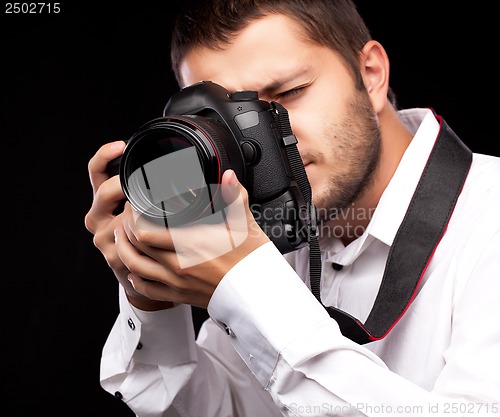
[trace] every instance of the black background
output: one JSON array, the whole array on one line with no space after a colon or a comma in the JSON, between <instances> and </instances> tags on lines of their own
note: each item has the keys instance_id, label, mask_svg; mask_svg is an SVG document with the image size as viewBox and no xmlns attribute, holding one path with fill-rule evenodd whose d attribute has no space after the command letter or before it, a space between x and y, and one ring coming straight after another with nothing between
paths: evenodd
<instances>
[{"instance_id":1,"label":"black background","mask_svg":"<svg viewBox=\"0 0 500 417\"><path fill-rule=\"evenodd\" d=\"M127 139L140 124L160 115L168 97L178 89L169 66L169 35L174 14L181 2L171 1L116 3L62 2L60 14L6 14L2 8L1 39L2 94L1 126L3 242L2 259L2 320L8 331L2 333L3 359L8 372L3 372L3 408L14 416L132 416L131 411L118 400L101 389L99 383L99 365L101 349L117 314L117 283L84 226L83 219L91 203L92 195L87 172L87 162L101 144L112 140ZM434 108L475 152L500 154L493 131L498 111L498 81L495 51L496 34L493 8L460 7L456 2L419 1L375 2L367 0L357 2L375 37L384 44L392 61L391 84L398 96L401 107L417 106Z\"/></svg>"}]
</instances>

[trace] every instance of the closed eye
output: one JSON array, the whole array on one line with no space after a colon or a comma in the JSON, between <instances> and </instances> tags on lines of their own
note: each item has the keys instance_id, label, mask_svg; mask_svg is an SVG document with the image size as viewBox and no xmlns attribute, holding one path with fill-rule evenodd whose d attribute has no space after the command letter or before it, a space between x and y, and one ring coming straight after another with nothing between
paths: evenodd
<instances>
[{"instance_id":1,"label":"closed eye","mask_svg":"<svg viewBox=\"0 0 500 417\"><path fill-rule=\"evenodd\" d=\"M305 87L306 86L300 86L302 87L297 87L283 92L276 95L276 100L287 98L289 98L297 95L304 91Z\"/></svg>"}]
</instances>

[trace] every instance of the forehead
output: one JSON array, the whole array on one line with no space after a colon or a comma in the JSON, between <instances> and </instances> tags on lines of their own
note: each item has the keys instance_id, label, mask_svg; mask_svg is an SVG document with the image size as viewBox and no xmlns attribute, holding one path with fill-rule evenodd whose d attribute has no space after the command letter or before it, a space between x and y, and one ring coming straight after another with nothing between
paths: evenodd
<instances>
[{"instance_id":1,"label":"forehead","mask_svg":"<svg viewBox=\"0 0 500 417\"><path fill-rule=\"evenodd\" d=\"M197 47L190 51L183 59L180 67L183 86L204 80L210 80L220 84L230 91L246 89L251 89L259 91L292 73L306 72L315 65L315 61L321 58L320 51L327 48L316 45L308 40L301 29L295 21L283 15L269 15L254 21L235 36L231 43L219 49L213 49L205 47Z\"/></svg>"}]
</instances>

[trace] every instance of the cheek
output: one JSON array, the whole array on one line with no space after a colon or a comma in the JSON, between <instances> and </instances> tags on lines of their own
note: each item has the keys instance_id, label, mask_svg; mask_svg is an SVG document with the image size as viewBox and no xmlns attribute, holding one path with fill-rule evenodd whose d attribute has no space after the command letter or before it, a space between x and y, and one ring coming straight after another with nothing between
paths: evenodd
<instances>
[{"instance_id":1,"label":"cheek","mask_svg":"<svg viewBox=\"0 0 500 417\"><path fill-rule=\"evenodd\" d=\"M350 88L355 88L346 81L342 87L332 81L319 84L305 96L285 106L288 110L293 131L299 141L299 150L301 141L310 151L315 146L319 146L323 138L328 134L327 129L335 126L346 117L349 99L353 92Z\"/></svg>"},{"instance_id":2,"label":"cheek","mask_svg":"<svg viewBox=\"0 0 500 417\"><path fill-rule=\"evenodd\" d=\"M311 107L303 107L300 109L294 109L289 112L292 130L299 143L299 150L305 147L312 151L311 147L321 143L321 139L324 135L324 129L328 122L329 115L321 112L321 108Z\"/></svg>"}]
</instances>

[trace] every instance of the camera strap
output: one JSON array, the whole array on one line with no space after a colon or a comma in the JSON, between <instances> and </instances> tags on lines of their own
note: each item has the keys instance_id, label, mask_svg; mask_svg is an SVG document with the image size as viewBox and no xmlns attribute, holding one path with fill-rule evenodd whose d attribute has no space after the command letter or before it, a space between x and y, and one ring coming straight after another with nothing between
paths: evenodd
<instances>
[{"instance_id":1,"label":"camera strap","mask_svg":"<svg viewBox=\"0 0 500 417\"><path fill-rule=\"evenodd\" d=\"M308 241L310 254L310 272L311 290L313 290L312 282L318 288L321 278L321 255L319 243L319 227L316 208L312 202L312 190L300 154L296 145L298 142L292 131L287 110L283 106L276 102L272 102L277 114L277 121L283 137L282 139L290 162L292 172L305 201L307 214ZM317 299L322 303L318 292L312 291Z\"/></svg>"},{"instance_id":2,"label":"camera strap","mask_svg":"<svg viewBox=\"0 0 500 417\"><path fill-rule=\"evenodd\" d=\"M397 232L389 253L380 287L371 311L364 323L345 312L334 307L324 306L330 316L337 321L342 334L357 343L364 344L384 338L403 316L416 296L424 274L441 239L444 234L469 171L472 161L472 152L458 137L440 116L435 115L440 123L440 130L435 143L411 200L407 211ZM312 194L310 185L296 146L288 146L287 150L292 164L292 170L310 208L310 271L311 291L322 305L320 294L321 272L321 257L318 239L319 235L315 209L311 202ZM283 130L285 137L292 134L286 113L282 123L289 126ZM285 109L279 108L279 113Z\"/></svg>"}]
</instances>

